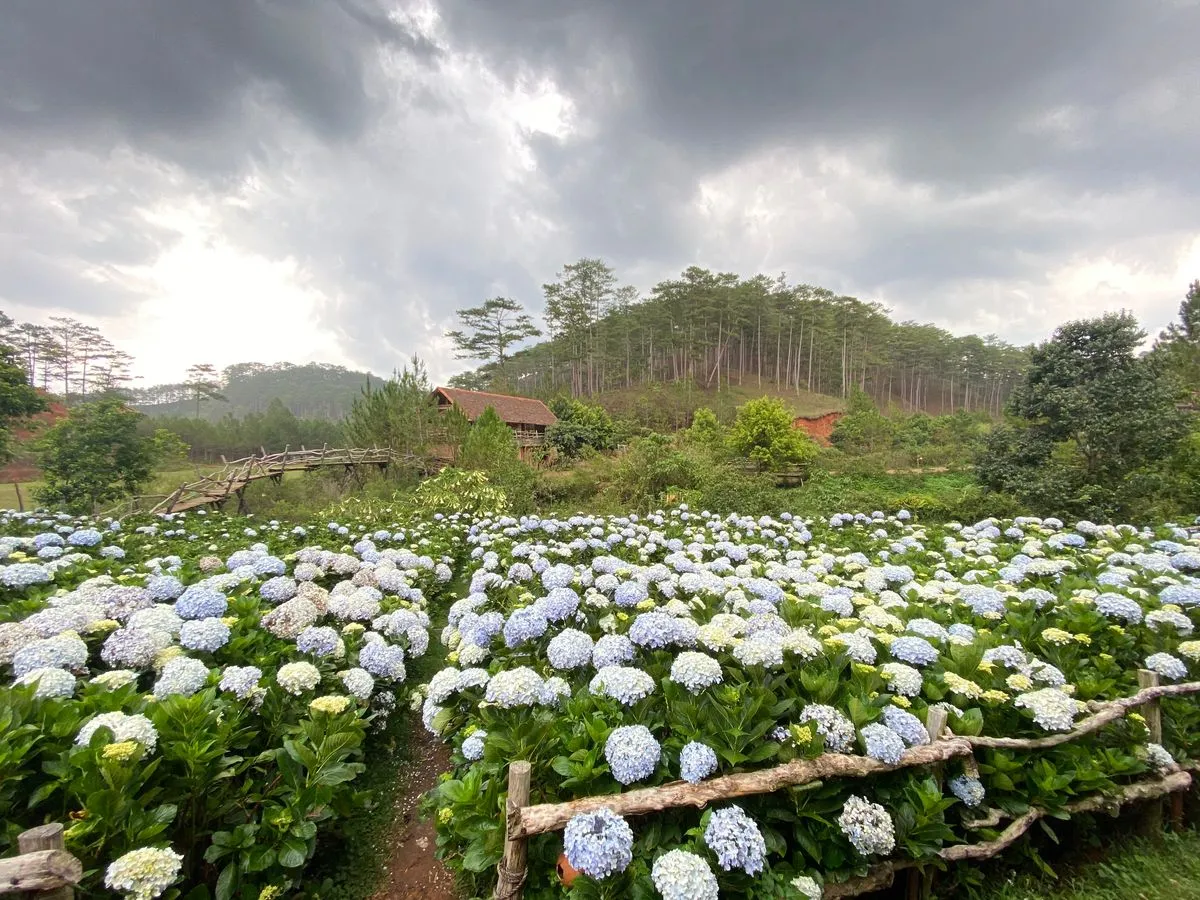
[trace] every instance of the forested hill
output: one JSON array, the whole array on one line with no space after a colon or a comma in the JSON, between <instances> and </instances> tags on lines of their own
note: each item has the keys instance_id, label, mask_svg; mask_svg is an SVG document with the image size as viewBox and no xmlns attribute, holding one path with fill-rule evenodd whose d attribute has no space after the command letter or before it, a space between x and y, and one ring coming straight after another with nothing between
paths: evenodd
<instances>
[{"instance_id":1,"label":"forested hill","mask_svg":"<svg viewBox=\"0 0 1200 900\"><path fill-rule=\"evenodd\" d=\"M586 259L565 266L555 282L545 285L545 319L549 339L486 363L479 371L458 377L463 386L504 385L527 394L593 396L646 385L685 382L710 391L725 386L772 384L778 389L846 397L854 385L870 393L879 404L934 411L964 408L997 414L1027 364L1027 351L990 336L956 336L934 325L894 321L882 305L839 295L827 289L760 275L748 278L691 266L676 279L660 282L643 298L635 288L620 286L616 272L600 260Z\"/></svg>"},{"instance_id":2,"label":"forested hill","mask_svg":"<svg viewBox=\"0 0 1200 900\"><path fill-rule=\"evenodd\" d=\"M301 365L286 363L267 365L256 363L240 363L224 368L215 384L215 390L226 399L202 399L199 405L200 417L211 420L219 419L228 414L238 417L265 412L273 399L278 398L298 418L337 421L343 418L368 381L377 382L383 380L370 373L350 370L343 367L316 363ZM195 416L197 412L196 390L188 384L180 383L128 390L137 409L151 415L176 416Z\"/></svg>"}]
</instances>

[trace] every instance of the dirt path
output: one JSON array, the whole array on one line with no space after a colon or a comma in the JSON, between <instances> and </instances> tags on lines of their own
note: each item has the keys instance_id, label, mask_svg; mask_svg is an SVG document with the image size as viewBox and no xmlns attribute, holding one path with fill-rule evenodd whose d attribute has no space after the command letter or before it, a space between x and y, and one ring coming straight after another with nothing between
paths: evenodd
<instances>
[{"instance_id":1,"label":"dirt path","mask_svg":"<svg viewBox=\"0 0 1200 900\"><path fill-rule=\"evenodd\" d=\"M396 817L386 875L371 900L456 900L453 877L434 855L435 839L432 823L420 821L418 806L422 795L436 784L439 774L450 769L448 748L418 725L413 737L412 760L405 770L407 780L396 801Z\"/></svg>"}]
</instances>

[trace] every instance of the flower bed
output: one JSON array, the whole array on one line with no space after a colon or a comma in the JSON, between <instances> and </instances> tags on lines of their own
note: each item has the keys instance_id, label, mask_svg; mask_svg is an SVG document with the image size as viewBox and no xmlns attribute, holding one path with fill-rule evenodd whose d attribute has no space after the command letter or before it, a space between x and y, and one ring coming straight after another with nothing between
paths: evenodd
<instances>
[{"instance_id":1,"label":"flower bed","mask_svg":"<svg viewBox=\"0 0 1200 900\"><path fill-rule=\"evenodd\" d=\"M480 521L469 534L474 564L468 595L454 603L443 639L451 664L425 686L425 726L454 744L455 772L431 796L441 854L483 893L492 885L504 845L503 802L509 761L532 763L532 803L541 804L760 770L836 752L877 762L868 778L819 780L697 809L669 809L625 819L600 806L566 822L566 832L531 839L526 897L559 896L556 865L562 852L579 896L816 897L823 886L922 861L962 858L1003 838L1001 824L1098 809L1131 785L1186 782L1176 763L1195 756L1200 707L1189 695L1162 698L1163 738L1157 743L1140 714L1116 715L1078 740L1022 746L1022 741L1069 733L1095 704L1138 693L1138 669L1152 670L1167 685L1199 674L1200 642L1191 639L1200 598L1200 544L1180 529L1144 530L1035 519L922 528L906 515L840 516L814 526L789 519L718 518L682 509L645 517ZM938 766L890 768L930 740L923 724L931 708L945 711L952 732L975 742Z\"/></svg>"},{"instance_id":2,"label":"flower bed","mask_svg":"<svg viewBox=\"0 0 1200 900\"><path fill-rule=\"evenodd\" d=\"M275 897L296 886L321 834L370 799L355 787L365 743L392 711L410 659L425 654L430 640L428 607L448 589L463 529L455 517L434 522L321 524L307 529L192 512L135 524L15 514L0 517L0 671L9 674L0 696L0 855L11 853L17 832L51 820L65 823L67 849L84 861L86 889L103 885L138 899L185 893L194 898Z\"/></svg>"}]
</instances>

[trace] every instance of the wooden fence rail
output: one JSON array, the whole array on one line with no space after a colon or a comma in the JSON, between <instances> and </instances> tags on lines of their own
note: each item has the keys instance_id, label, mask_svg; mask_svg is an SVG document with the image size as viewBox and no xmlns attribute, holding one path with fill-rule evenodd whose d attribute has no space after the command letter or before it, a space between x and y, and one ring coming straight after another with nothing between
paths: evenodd
<instances>
[{"instance_id":1,"label":"wooden fence rail","mask_svg":"<svg viewBox=\"0 0 1200 900\"><path fill-rule=\"evenodd\" d=\"M27 830L18 836L19 856L0 859L0 894L23 893L34 895L40 900L73 900L74 888L81 878L83 871L81 862L64 849L63 828L62 824L54 823Z\"/></svg>"},{"instance_id":2,"label":"wooden fence rail","mask_svg":"<svg viewBox=\"0 0 1200 900\"><path fill-rule=\"evenodd\" d=\"M527 840L534 835L562 830L574 815L607 807L619 815L636 815L691 806L702 808L711 802L766 793L830 778L852 779L919 766L938 767L951 759L963 758L969 770L976 770L973 753L976 748L1002 747L1029 751L1055 746L1091 734L1136 708L1142 708L1153 741L1162 741L1160 698L1200 694L1200 681L1162 686L1156 673L1139 669L1139 691L1133 696L1092 704L1091 713L1071 731L1034 739L959 736L947 733L944 709L930 709L927 724L931 742L908 749L894 766L869 757L830 753L761 770L734 774L692 784L682 781L610 795L586 797L563 802L530 805L530 764L524 760L510 763L505 825L505 854L499 866L494 900L521 900L526 874ZM898 872L911 869L909 897L931 897L933 878L916 870L933 860L901 860L882 862L861 878L826 886L826 898L850 897L889 886ZM1163 777L1126 786L1117 794L1084 798L1067 807L1070 812L1094 812L1187 790L1193 782L1190 773L1176 768ZM1035 808L1012 822L997 840L944 847L937 856L943 862L978 860L996 855L1014 842L1048 811ZM984 811L987 827L999 824L1006 816L997 810Z\"/></svg>"},{"instance_id":3,"label":"wooden fence rail","mask_svg":"<svg viewBox=\"0 0 1200 900\"><path fill-rule=\"evenodd\" d=\"M247 486L256 480L269 479L279 484L287 473L340 467L350 476L357 476L359 468L372 466L383 470L394 464L431 465L436 469L439 459L425 460L409 454L401 454L387 448L326 448L285 450L268 454L264 449L258 454L230 461L220 457L224 468L181 485L169 494L136 497L128 512L147 511L153 514L167 514L207 506L221 509L231 498L237 500L239 513L245 509L244 493Z\"/></svg>"}]
</instances>

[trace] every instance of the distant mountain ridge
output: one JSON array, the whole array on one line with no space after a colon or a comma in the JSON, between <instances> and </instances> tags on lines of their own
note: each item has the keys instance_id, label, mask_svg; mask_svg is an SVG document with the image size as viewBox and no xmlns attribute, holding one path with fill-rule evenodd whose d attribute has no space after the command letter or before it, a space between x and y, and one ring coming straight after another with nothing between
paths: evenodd
<instances>
[{"instance_id":1,"label":"distant mountain ridge","mask_svg":"<svg viewBox=\"0 0 1200 900\"><path fill-rule=\"evenodd\" d=\"M217 421L227 415L241 418L247 415L265 412L272 400L277 398L298 418L337 421L343 418L366 384L377 384L387 379L369 372L352 370L341 366L318 363L301 364L281 363L269 365L251 362L230 365L221 372L219 391L227 400L205 400L200 403L200 418ZM129 390L132 406L151 416L196 416L197 406L194 393L186 383L174 383Z\"/></svg>"}]
</instances>

